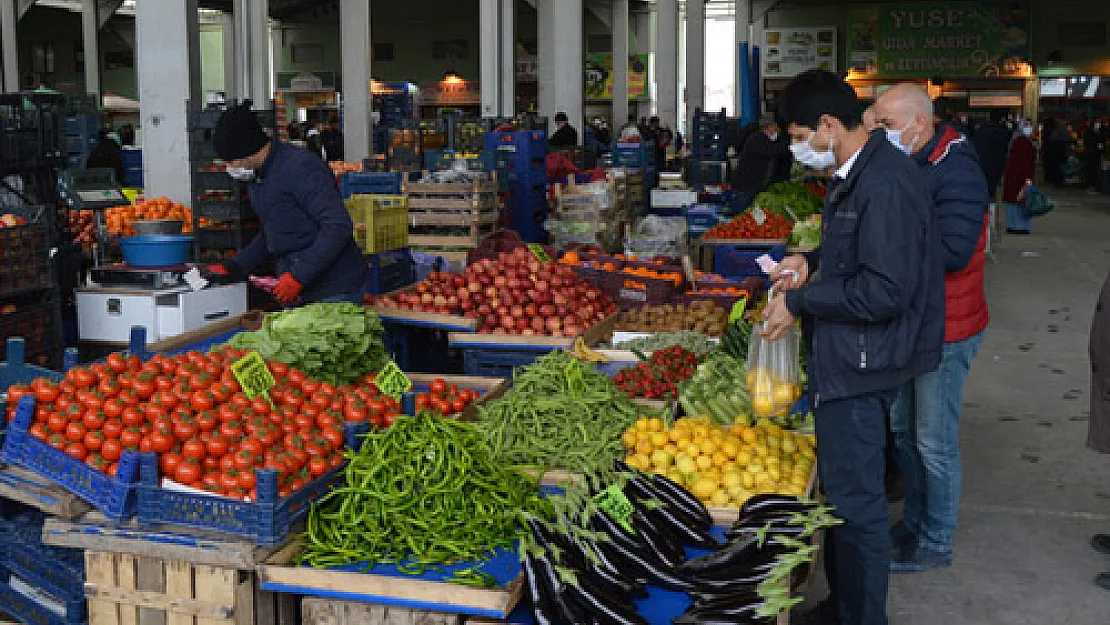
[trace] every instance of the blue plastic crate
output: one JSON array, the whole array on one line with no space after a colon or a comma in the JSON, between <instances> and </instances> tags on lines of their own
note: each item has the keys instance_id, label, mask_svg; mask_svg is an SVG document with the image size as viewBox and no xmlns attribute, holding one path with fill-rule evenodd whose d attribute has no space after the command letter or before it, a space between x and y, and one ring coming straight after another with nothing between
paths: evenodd
<instances>
[{"instance_id":1,"label":"blue plastic crate","mask_svg":"<svg viewBox=\"0 0 1110 625\"><path fill-rule=\"evenodd\" d=\"M403 174L396 172L347 172L340 175L340 194L343 199L348 199L351 195L358 194L396 195L402 194L402 186Z\"/></svg>"},{"instance_id":2,"label":"blue plastic crate","mask_svg":"<svg viewBox=\"0 0 1110 625\"><path fill-rule=\"evenodd\" d=\"M134 490L138 477L138 454L127 451L120 460L116 476L112 477L85 464L33 437L29 432L34 410L34 398L25 397L20 400L14 421L9 424L0 454L0 461L25 468L48 478L61 487L79 496L110 519L118 521L126 519L133 515L135 504Z\"/></svg>"},{"instance_id":3,"label":"blue plastic crate","mask_svg":"<svg viewBox=\"0 0 1110 625\"><path fill-rule=\"evenodd\" d=\"M157 455L153 453L140 454L141 480L138 486L138 520L141 524L154 525L169 524L239 536L262 546L274 546L283 543L297 524L306 518L312 503L326 494L337 477L343 473L343 467L331 470L312 481L300 490L284 498L278 499L278 473L273 470L256 470L258 502L247 502L220 496L168 490L160 487ZM357 438L366 432L366 423L347 425L347 447L357 450L361 443Z\"/></svg>"},{"instance_id":4,"label":"blue plastic crate","mask_svg":"<svg viewBox=\"0 0 1110 625\"><path fill-rule=\"evenodd\" d=\"M389 322L385 322L387 351L392 355L393 359L403 371L448 374L456 374L464 372L459 350L449 347L446 331Z\"/></svg>"},{"instance_id":5,"label":"blue plastic crate","mask_svg":"<svg viewBox=\"0 0 1110 625\"><path fill-rule=\"evenodd\" d=\"M73 612L83 611L84 597L83 585L85 576L83 550L41 545L42 521L36 524L24 525L8 522L0 523L0 542L4 549L4 556L0 561L0 565L32 585L66 602L74 602Z\"/></svg>"},{"instance_id":6,"label":"blue plastic crate","mask_svg":"<svg viewBox=\"0 0 1110 625\"><path fill-rule=\"evenodd\" d=\"M546 151L547 143L546 132L538 130L531 131L517 131L489 132L485 133L484 146L486 150L510 154L523 154L543 156Z\"/></svg>"},{"instance_id":7,"label":"blue plastic crate","mask_svg":"<svg viewBox=\"0 0 1110 625\"><path fill-rule=\"evenodd\" d=\"M367 292L371 294L382 294L394 291L415 282L415 270L412 258L408 248L397 249L371 255L368 262L369 270L367 282Z\"/></svg>"},{"instance_id":8,"label":"blue plastic crate","mask_svg":"<svg viewBox=\"0 0 1110 625\"><path fill-rule=\"evenodd\" d=\"M493 172L498 169L498 157L494 152L486 151L479 152L476 156L472 155L462 156L457 152L452 150L430 150L425 153L425 169L436 171L451 170L455 168L456 164L460 158L465 162L467 171Z\"/></svg>"},{"instance_id":9,"label":"blue plastic crate","mask_svg":"<svg viewBox=\"0 0 1110 625\"><path fill-rule=\"evenodd\" d=\"M542 356L547 352L541 351L497 350L483 347L484 348L463 349L464 374L474 376L511 378L515 369L532 364L538 358Z\"/></svg>"},{"instance_id":10,"label":"blue plastic crate","mask_svg":"<svg viewBox=\"0 0 1110 625\"><path fill-rule=\"evenodd\" d=\"M6 390L11 385L28 383L38 377L45 377L53 381L61 381L64 376L60 373L41 367L25 363L26 343L22 337L11 337L6 340L6 361L0 361L0 389Z\"/></svg>"},{"instance_id":11,"label":"blue plastic crate","mask_svg":"<svg viewBox=\"0 0 1110 625\"><path fill-rule=\"evenodd\" d=\"M11 585L11 573L0 568L0 574L3 578L0 582L0 611L16 618L25 625L77 625L87 622L84 608L85 604L84 599L80 603L80 610L74 602L63 602L48 596L46 600L53 599L62 605L64 614L59 614L42 602L14 590Z\"/></svg>"},{"instance_id":12,"label":"blue plastic crate","mask_svg":"<svg viewBox=\"0 0 1110 625\"><path fill-rule=\"evenodd\" d=\"M736 243L730 244L713 244L713 272L727 278L740 278L765 275L755 261L760 255L767 254L777 261L781 261L786 255L786 245L760 245Z\"/></svg>"}]
</instances>

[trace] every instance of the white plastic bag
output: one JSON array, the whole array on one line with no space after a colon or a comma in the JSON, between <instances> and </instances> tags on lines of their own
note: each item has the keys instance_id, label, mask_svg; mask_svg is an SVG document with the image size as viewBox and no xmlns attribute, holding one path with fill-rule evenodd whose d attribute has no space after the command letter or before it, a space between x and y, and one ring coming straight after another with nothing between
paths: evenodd
<instances>
[{"instance_id":1,"label":"white plastic bag","mask_svg":"<svg viewBox=\"0 0 1110 625\"><path fill-rule=\"evenodd\" d=\"M783 337L775 341L769 341L763 338L760 332L765 326L764 322L753 329L749 349L747 364L747 380L752 402L753 414L758 417L787 416L802 394L801 378L798 359L800 342L800 333L797 327L791 327Z\"/></svg>"}]
</instances>

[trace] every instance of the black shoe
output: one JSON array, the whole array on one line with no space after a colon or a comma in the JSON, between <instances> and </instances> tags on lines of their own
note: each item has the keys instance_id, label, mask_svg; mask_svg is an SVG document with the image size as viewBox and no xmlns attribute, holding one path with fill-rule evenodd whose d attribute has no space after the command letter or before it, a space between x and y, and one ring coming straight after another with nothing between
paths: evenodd
<instances>
[{"instance_id":1,"label":"black shoe","mask_svg":"<svg viewBox=\"0 0 1110 625\"><path fill-rule=\"evenodd\" d=\"M1110 572L1104 572L1097 575L1095 579L1095 584L1104 589L1110 590Z\"/></svg>"},{"instance_id":2,"label":"black shoe","mask_svg":"<svg viewBox=\"0 0 1110 625\"><path fill-rule=\"evenodd\" d=\"M809 610L804 611L796 610L791 612L790 617L790 621L791 625L840 625L836 605L829 599L825 599Z\"/></svg>"},{"instance_id":3,"label":"black shoe","mask_svg":"<svg viewBox=\"0 0 1110 625\"><path fill-rule=\"evenodd\" d=\"M1110 534L1095 534L1091 540L1091 545L1094 550L1104 554L1110 555Z\"/></svg>"},{"instance_id":4,"label":"black shoe","mask_svg":"<svg viewBox=\"0 0 1110 625\"><path fill-rule=\"evenodd\" d=\"M1020 235L1028 235L1032 232L1028 230L1020 230L1007 228L1006 232L1009 234Z\"/></svg>"}]
</instances>

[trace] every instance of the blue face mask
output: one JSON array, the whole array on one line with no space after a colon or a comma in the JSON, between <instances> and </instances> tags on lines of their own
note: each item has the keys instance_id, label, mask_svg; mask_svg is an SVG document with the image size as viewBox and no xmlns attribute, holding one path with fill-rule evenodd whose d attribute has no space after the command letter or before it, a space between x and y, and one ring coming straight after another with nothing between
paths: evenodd
<instances>
[{"instance_id":1,"label":"blue face mask","mask_svg":"<svg viewBox=\"0 0 1110 625\"><path fill-rule=\"evenodd\" d=\"M912 154L912 146L914 141L916 141L916 135L909 145L903 144L903 136L913 122L909 122L903 129L896 130L888 129L885 132L887 140L894 146L904 153L908 155Z\"/></svg>"}]
</instances>

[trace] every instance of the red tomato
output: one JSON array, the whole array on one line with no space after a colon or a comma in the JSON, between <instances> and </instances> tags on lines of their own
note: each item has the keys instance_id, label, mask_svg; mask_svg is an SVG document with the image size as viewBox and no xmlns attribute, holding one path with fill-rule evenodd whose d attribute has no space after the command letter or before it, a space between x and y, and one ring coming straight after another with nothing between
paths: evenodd
<instances>
[{"instance_id":1,"label":"red tomato","mask_svg":"<svg viewBox=\"0 0 1110 625\"><path fill-rule=\"evenodd\" d=\"M72 442L82 441L83 440L87 430L81 423L75 422L71 422L66 425L64 432L66 439Z\"/></svg>"},{"instance_id":2,"label":"red tomato","mask_svg":"<svg viewBox=\"0 0 1110 625\"><path fill-rule=\"evenodd\" d=\"M212 409L215 405L215 399L212 394L207 390L200 390L193 392L190 398L190 404L195 411L207 411Z\"/></svg>"},{"instance_id":3,"label":"red tomato","mask_svg":"<svg viewBox=\"0 0 1110 625\"><path fill-rule=\"evenodd\" d=\"M436 378L432 380L429 388L431 393L436 394L440 394L444 393L447 389L447 385L445 381L441 378Z\"/></svg>"},{"instance_id":4,"label":"red tomato","mask_svg":"<svg viewBox=\"0 0 1110 625\"><path fill-rule=\"evenodd\" d=\"M63 451L68 455L79 460L84 460L87 454L87 451L84 445L80 442L73 441L66 445L65 446Z\"/></svg>"},{"instance_id":5,"label":"red tomato","mask_svg":"<svg viewBox=\"0 0 1110 625\"><path fill-rule=\"evenodd\" d=\"M239 473L238 478L238 484L240 488L249 490L255 488L256 484L256 472L252 469L246 470Z\"/></svg>"},{"instance_id":6,"label":"red tomato","mask_svg":"<svg viewBox=\"0 0 1110 625\"><path fill-rule=\"evenodd\" d=\"M42 441L46 441L48 436L45 426L41 423L34 423L29 430L31 435L38 439Z\"/></svg>"},{"instance_id":7,"label":"red tomato","mask_svg":"<svg viewBox=\"0 0 1110 625\"><path fill-rule=\"evenodd\" d=\"M205 441L205 446L207 454L214 457L222 457L228 453L229 447L228 440L221 435L217 434Z\"/></svg>"},{"instance_id":8,"label":"red tomato","mask_svg":"<svg viewBox=\"0 0 1110 625\"><path fill-rule=\"evenodd\" d=\"M174 476L177 467L182 461L182 457L178 454L172 452L168 452L159 456L159 465L163 476L171 477Z\"/></svg>"},{"instance_id":9,"label":"red tomato","mask_svg":"<svg viewBox=\"0 0 1110 625\"><path fill-rule=\"evenodd\" d=\"M36 401L42 404L47 404L52 403L57 400L59 393L58 387L51 383L44 383L35 389L34 394ZM9 392L9 399L14 403L18 403L18 398L12 399Z\"/></svg>"},{"instance_id":10,"label":"red tomato","mask_svg":"<svg viewBox=\"0 0 1110 625\"><path fill-rule=\"evenodd\" d=\"M309 471L315 478L322 475L328 471L330 467L328 460L322 457L312 458L308 465Z\"/></svg>"},{"instance_id":11,"label":"red tomato","mask_svg":"<svg viewBox=\"0 0 1110 625\"><path fill-rule=\"evenodd\" d=\"M109 438L109 439L104 440L100 450L101 455L108 461L114 462L120 459L123 449L122 443L118 440Z\"/></svg>"},{"instance_id":12,"label":"red tomato","mask_svg":"<svg viewBox=\"0 0 1110 625\"><path fill-rule=\"evenodd\" d=\"M170 451L173 447L174 441L173 437L167 433L157 431L151 434L151 444L154 451L160 454L163 454Z\"/></svg>"},{"instance_id":13,"label":"red tomato","mask_svg":"<svg viewBox=\"0 0 1110 625\"><path fill-rule=\"evenodd\" d=\"M83 414L81 422L87 430L100 430L103 426L105 422L104 413L97 411L88 411Z\"/></svg>"},{"instance_id":14,"label":"red tomato","mask_svg":"<svg viewBox=\"0 0 1110 625\"><path fill-rule=\"evenodd\" d=\"M256 456L248 451L240 451L234 455L235 468L241 471L243 470L252 469L255 465L257 460Z\"/></svg>"},{"instance_id":15,"label":"red tomato","mask_svg":"<svg viewBox=\"0 0 1110 625\"><path fill-rule=\"evenodd\" d=\"M91 431L86 433L83 442L84 446L90 451L100 451L105 441L105 437L103 433L99 431Z\"/></svg>"},{"instance_id":16,"label":"red tomato","mask_svg":"<svg viewBox=\"0 0 1110 625\"><path fill-rule=\"evenodd\" d=\"M204 442L198 439L193 439L182 442L182 456L188 459L198 460L203 460L207 454L206 445Z\"/></svg>"},{"instance_id":17,"label":"red tomato","mask_svg":"<svg viewBox=\"0 0 1110 625\"><path fill-rule=\"evenodd\" d=\"M68 424L68 419L63 414L53 413L48 416L47 423L46 424L50 431L57 433L63 432Z\"/></svg>"},{"instance_id":18,"label":"red tomato","mask_svg":"<svg viewBox=\"0 0 1110 625\"><path fill-rule=\"evenodd\" d=\"M173 475L176 482L187 485L192 485L199 481L201 476L201 469L199 464L191 460L183 460L176 465Z\"/></svg>"}]
</instances>

